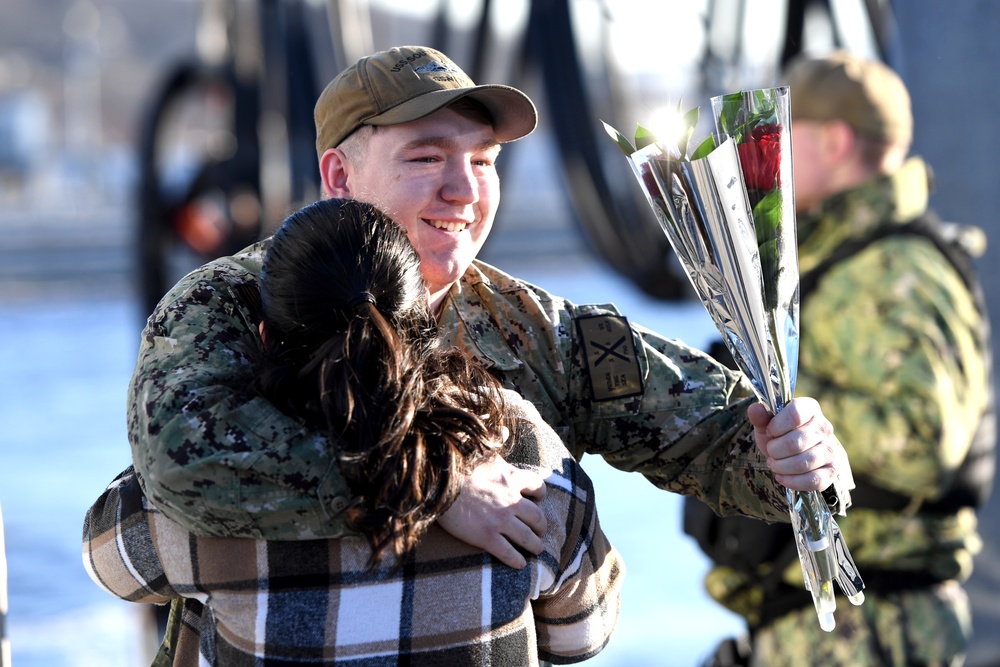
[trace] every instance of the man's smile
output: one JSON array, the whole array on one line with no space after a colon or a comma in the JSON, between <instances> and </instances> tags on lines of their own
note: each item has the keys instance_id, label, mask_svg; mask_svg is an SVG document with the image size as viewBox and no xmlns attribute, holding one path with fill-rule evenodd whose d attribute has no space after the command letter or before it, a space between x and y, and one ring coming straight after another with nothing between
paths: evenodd
<instances>
[{"instance_id":1,"label":"man's smile","mask_svg":"<svg viewBox=\"0 0 1000 667\"><path fill-rule=\"evenodd\" d=\"M454 221L434 220L424 219L425 222L437 229L452 232L460 232L465 230L469 223L461 221Z\"/></svg>"}]
</instances>

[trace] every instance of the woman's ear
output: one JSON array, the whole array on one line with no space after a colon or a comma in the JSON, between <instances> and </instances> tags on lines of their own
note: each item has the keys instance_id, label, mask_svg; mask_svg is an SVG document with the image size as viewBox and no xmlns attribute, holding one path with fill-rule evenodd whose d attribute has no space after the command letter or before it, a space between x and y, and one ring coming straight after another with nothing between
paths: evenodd
<instances>
[{"instance_id":1,"label":"woman's ear","mask_svg":"<svg viewBox=\"0 0 1000 667\"><path fill-rule=\"evenodd\" d=\"M266 328L263 321L259 323L258 330L262 341L266 347L267 342L266 341Z\"/></svg>"}]
</instances>

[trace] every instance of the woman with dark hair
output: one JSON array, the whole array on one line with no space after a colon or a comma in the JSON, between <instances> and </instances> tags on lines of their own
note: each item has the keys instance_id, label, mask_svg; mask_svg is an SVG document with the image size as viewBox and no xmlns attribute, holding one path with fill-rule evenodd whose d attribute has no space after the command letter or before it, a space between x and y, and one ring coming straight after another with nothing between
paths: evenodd
<instances>
[{"instance_id":1,"label":"woman with dark hair","mask_svg":"<svg viewBox=\"0 0 1000 667\"><path fill-rule=\"evenodd\" d=\"M262 281L264 360L261 391L287 412L303 416L313 426L327 429L346 446L341 455L341 470L360 501L346 509L350 523L370 540L373 560L381 557L388 546L399 557L413 547L420 532L451 504L464 477L479 459L493 454L488 444L502 442L504 410L500 384L477 364L468 362L456 349L439 346L416 253L402 228L386 219L373 207L344 199L307 207L289 219L273 238L263 266ZM338 222L331 234L331 217Z\"/></svg>"},{"instance_id":2,"label":"woman with dark hair","mask_svg":"<svg viewBox=\"0 0 1000 667\"><path fill-rule=\"evenodd\" d=\"M193 536L147 503L131 468L117 479L88 513L84 528L84 562L94 581L127 601L163 603L176 600L158 664L257 664L253 659L291 664L395 664L401 655L410 664L531 664L575 662L596 654L606 644L616 620L624 565L599 528L591 482L531 404L509 391L477 363L439 342L416 255L402 228L369 204L337 199L320 201L291 215L262 249L265 253L260 292L236 289L249 317L261 320L262 356L257 390L310 427L322 427L345 446L338 465L356 498L343 509L357 535L339 539L283 542ZM545 474L547 491L540 503L548 523L541 555L529 557L529 568L512 569L480 550L452 537L434 523L460 492L462 481L477 463L500 452L510 462Z\"/></svg>"}]
</instances>

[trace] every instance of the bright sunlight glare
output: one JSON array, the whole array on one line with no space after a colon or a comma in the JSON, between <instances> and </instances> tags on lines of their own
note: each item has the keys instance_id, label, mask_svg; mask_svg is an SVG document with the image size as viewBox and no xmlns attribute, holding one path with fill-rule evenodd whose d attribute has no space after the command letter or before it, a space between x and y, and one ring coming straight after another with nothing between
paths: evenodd
<instances>
[{"instance_id":1,"label":"bright sunlight glare","mask_svg":"<svg viewBox=\"0 0 1000 667\"><path fill-rule=\"evenodd\" d=\"M659 144L664 148L670 150L677 150L676 139L683 130L682 115L674 108L659 108L649 117L648 124L643 125L657 137Z\"/></svg>"},{"instance_id":2,"label":"bright sunlight glare","mask_svg":"<svg viewBox=\"0 0 1000 667\"><path fill-rule=\"evenodd\" d=\"M707 137L710 130L706 130L703 134L699 134L699 129L697 125L688 145L684 147L677 146L677 142L687 128L682 116L690 110L686 108L678 109L675 102L666 106L658 107L652 111L647 120L639 122L657 138L657 142L665 150L679 153L682 147L688 154Z\"/></svg>"}]
</instances>

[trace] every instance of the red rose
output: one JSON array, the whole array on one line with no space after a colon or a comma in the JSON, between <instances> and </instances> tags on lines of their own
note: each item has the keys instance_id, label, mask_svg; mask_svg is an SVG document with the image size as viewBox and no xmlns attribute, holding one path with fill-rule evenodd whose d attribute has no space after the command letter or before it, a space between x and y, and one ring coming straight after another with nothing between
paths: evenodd
<instances>
[{"instance_id":1,"label":"red rose","mask_svg":"<svg viewBox=\"0 0 1000 667\"><path fill-rule=\"evenodd\" d=\"M661 200L663 197L658 184L656 178L652 172L653 166L653 162L661 160L659 158L654 158L649 162L641 164L642 180L643 184L651 198L654 200Z\"/></svg>"},{"instance_id":2,"label":"red rose","mask_svg":"<svg viewBox=\"0 0 1000 667\"><path fill-rule=\"evenodd\" d=\"M777 124L757 126L751 133L738 147L738 153L746 184L748 188L768 192L780 186L779 172L781 157L781 142L782 126Z\"/></svg>"}]
</instances>

